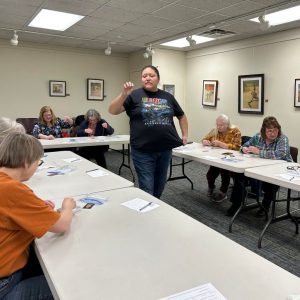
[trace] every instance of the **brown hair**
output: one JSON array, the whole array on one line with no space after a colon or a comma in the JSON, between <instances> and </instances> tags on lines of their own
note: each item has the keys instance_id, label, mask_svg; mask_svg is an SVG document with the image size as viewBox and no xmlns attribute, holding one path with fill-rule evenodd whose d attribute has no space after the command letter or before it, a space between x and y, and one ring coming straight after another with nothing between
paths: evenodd
<instances>
[{"instance_id":1,"label":"brown hair","mask_svg":"<svg viewBox=\"0 0 300 300\"><path fill-rule=\"evenodd\" d=\"M40 160L44 153L43 148L40 142L34 137L23 133L17 132L11 132L5 137L0 145L0 167L15 168L25 167L26 165L30 165L39 160Z\"/></svg>"},{"instance_id":2,"label":"brown hair","mask_svg":"<svg viewBox=\"0 0 300 300\"><path fill-rule=\"evenodd\" d=\"M50 111L52 115L51 125L55 125L54 124L56 120L56 117L54 113L53 112L53 111L50 106L44 106L40 109L39 118L39 122L45 125L47 125L44 120L43 115L45 112L49 112Z\"/></svg>"},{"instance_id":3,"label":"brown hair","mask_svg":"<svg viewBox=\"0 0 300 300\"><path fill-rule=\"evenodd\" d=\"M276 118L272 116L269 116L264 118L260 132L263 139L266 139L266 129L275 128L279 129L278 130L278 138L281 134L281 126L278 122Z\"/></svg>"}]
</instances>

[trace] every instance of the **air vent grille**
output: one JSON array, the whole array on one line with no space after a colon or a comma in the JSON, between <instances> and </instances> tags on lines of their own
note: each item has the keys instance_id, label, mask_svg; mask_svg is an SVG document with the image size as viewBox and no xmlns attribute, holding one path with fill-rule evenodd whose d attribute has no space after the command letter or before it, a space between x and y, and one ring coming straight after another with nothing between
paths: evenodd
<instances>
[{"instance_id":1,"label":"air vent grille","mask_svg":"<svg viewBox=\"0 0 300 300\"><path fill-rule=\"evenodd\" d=\"M211 30L203 32L202 34L201 32L201 35L205 35L211 37L225 37L233 35L237 34L236 33L231 31L228 31L220 29L211 29Z\"/></svg>"}]
</instances>

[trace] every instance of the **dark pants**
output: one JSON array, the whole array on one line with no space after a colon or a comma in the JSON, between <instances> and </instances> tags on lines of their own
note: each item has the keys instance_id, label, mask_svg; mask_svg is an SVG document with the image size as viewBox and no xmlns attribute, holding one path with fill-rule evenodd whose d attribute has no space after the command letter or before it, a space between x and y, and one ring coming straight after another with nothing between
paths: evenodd
<instances>
[{"instance_id":1,"label":"dark pants","mask_svg":"<svg viewBox=\"0 0 300 300\"><path fill-rule=\"evenodd\" d=\"M39 299L42 300L52 300L53 297L41 268L33 250L33 248L31 248L28 262L25 267L15 272L9 276L4 278L0 278L0 299L7 300Z\"/></svg>"},{"instance_id":2,"label":"dark pants","mask_svg":"<svg viewBox=\"0 0 300 300\"><path fill-rule=\"evenodd\" d=\"M244 185L247 179L244 175L245 174L235 173L234 178L234 184L230 200L235 207L239 207L244 199L245 197L246 191L245 193ZM262 190L264 194L262 202L262 206L268 210L271 204L276 198L276 194L278 190L279 187L276 185L264 182L262 182Z\"/></svg>"},{"instance_id":3,"label":"dark pants","mask_svg":"<svg viewBox=\"0 0 300 300\"><path fill-rule=\"evenodd\" d=\"M221 175L221 184L220 191L224 193L227 193L228 188L230 181L230 172L226 170L211 166L208 171L206 176L207 178L208 183L208 187L211 189L214 189L215 187L215 181L218 176Z\"/></svg>"},{"instance_id":4,"label":"dark pants","mask_svg":"<svg viewBox=\"0 0 300 300\"><path fill-rule=\"evenodd\" d=\"M131 152L132 158L138 178L139 188L156 197L160 198L165 186L167 179L167 173L171 158L172 152L171 150L164 151L160 152L156 152L148 153L144 152L131 148Z\"/></svg>"},{"instance_id":5,"label":"dark pants","mask_svg":"<svg viewBox=\"0 0 300 300\"><path fill-rule=\"evenodd\" d=\"M79 155L87 159L95 159L98 165L99 165L104 168L108 168L107 167L105 156L105 152L108 150L108 146L94 146L92 147L83 147L79 149Z\"/></svg>"}]
</instances>

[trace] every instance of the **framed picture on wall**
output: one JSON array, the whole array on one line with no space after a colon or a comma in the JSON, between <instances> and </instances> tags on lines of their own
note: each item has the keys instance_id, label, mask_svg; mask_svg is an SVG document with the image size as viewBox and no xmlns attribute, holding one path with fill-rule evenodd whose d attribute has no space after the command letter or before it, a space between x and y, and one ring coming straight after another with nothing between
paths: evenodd
<instances>
[{"instance_id":1,"label":"framed picture on wall","mask_svg":"<svg viewBox=\"0 0 300 300\"><path fill-rule=\"evenodd\" d=\"M164 84L163 86L163 90L167 92L168 92L174 96L175 96L175 85L169 84Z\"/></svg>"},{"instance_id":2,"label":"framed picture on wall","mask_svg":"<svg viewBox=\"0 0 300 300\"><path fill-rule=\"evenodd\" d=\"M54 97L66 97L66 81L58 81L50 80L49 83L49 96Z\"/></svg>"},{"instance_id":3,"label":"framed picture on wall","mask_svg":"<svg viewBox=\"0 0 300 300\"><path fill-rule=\"evenodd\" d=\"M255 74L253 75L242 75L238 77L238 113L255 114L264 114L264 74Z\"/></svg>"},{"instance_id":4,"label":"framed picture on wall","mask_svg":"<svg viewBox=\"0 0 300 300\"><path fill-rule=\"evenodd\" d=\"M300 107L300 79L295 79L295 88L294 103L294 107Z\"/></svg>"},{"instance_id":5,"label":"framed picture on wall","mask_svg":"<svg viewBox=\"0 0 300 300\"><path fill-rule=\"evenodd\" d=\"M94 79L88 78L87 81L87 100L94 100L103 101L104 99L104 80L102 79Z\"/></svg>"},{"instance_id":6,"label":"framed picture on wall","mask_svg":"<svg viewBox=\"0 0 300 300\"><path fill-rule=\"evenodd\" d=\"M216 107L217 101L218 82L217 80L203 80L202 102L202 105L205 106L209 106Z\"/></svg>"}]
</instances>

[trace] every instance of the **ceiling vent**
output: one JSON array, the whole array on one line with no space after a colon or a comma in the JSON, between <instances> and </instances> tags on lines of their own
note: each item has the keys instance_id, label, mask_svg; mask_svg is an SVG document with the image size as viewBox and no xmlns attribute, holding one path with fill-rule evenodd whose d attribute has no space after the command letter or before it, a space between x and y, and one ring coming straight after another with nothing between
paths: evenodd
<instances>
[{"instance_id":1,"label":"ceiling vent","mask_svg":"<svg viewBox=\"0 0 300 300\"><path fill-rule=\"evenodd\" d=\"M229 37L227 36L235 35L236 33L231 31L221 30L223 29L218 29L214 28L216 29L212 29L208 31L206 31L200 34L203 35L216 38Z\"/></svg>"}]
</instances>

